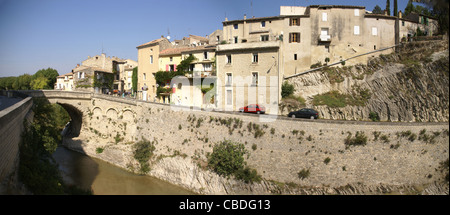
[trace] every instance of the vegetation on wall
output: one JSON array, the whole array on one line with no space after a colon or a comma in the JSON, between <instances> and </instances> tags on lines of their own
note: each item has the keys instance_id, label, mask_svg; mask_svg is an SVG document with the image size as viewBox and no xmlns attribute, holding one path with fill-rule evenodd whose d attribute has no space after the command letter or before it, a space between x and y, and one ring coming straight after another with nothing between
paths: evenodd
<instances>
[{"instance_id":1,"label":"vegetation on wall","mask_svg":"<svg viewBox=\"0 0 450 215\"><path fill-rule=\"evenodd\" d=\"M53 195L58 194L91 194L91 191L85 191L75 187L66 185L63 181L52 155L61 139L60 134L65 125L69 120L69 116L61 106L54 104L50 104L41 99L35 99L33 108L34 118L29 127L25 122L25 129L22 135L22 140L19 147L20 154L19 172L18 170L19 180L34 194L41 195L49 194Z\"/></svg>"},{"instance_id":2,"label":"vegetation on wall","mask_svg":"<svg viewBox=\"0 0 450 215\"><path fill-rule=\"evenodd\" d=\"M142 140L138 142L133 146L134 148L133 155L135 159L139 162L140 166L140 172L144 174L145 174L150 171L150 167L149 160L152 158L154 150L156 149L155 147L156 141L149 141L144 138Z\"/></svg>"},{"instance_id":3,"label":"vegetation on wall","mask_svg":"<svg viewBox=\"0 0 450 215\"><path fill-rule=\"evenodd\" d=\"M255 169L249 168L244 160L244 156L247 152L243 144L239 143L235 143L227 140L225 140L213 146L213 151L208 157L208 167L218 174L227 177L232 175L236 177L236 179L245 181L246 183L250 183L257 182L261 181L261 177Z\"/></svg>"}]
</instances>

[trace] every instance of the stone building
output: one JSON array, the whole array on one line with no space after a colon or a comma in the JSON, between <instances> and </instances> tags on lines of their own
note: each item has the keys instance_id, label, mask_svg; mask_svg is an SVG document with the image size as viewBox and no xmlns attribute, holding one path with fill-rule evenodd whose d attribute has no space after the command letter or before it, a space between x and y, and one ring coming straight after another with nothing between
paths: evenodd
<instances>
[{"instance_id":1,"label":"stone building","mask_svg":"<svg viewBox=\"0 0 450 215\"><path fill-rule=\"evenodd\" d=\"M112 57L107 57L103 52L101 55L97 55L92 57L88 56L88 59L82 61L81 65L77 65L77 67L72 70L74 86L76 90L84 91L88 91L98 93L114 93L123 92L124 88L125 82L121 76L123 77L125 73L125 69L126 65L135 67L137 64L135 61L122 59L114 56Z\"/></svg>"},{"instance_id":2,"label":"stone building","mask_svg":"<svg viewBox=\"0 0 450 215\"><path fill-rule=\"evenodd\" d=\"M156 81L154 76L159 70L159 56L160 52L169 48L172 48L173 46L169 40L163 37L154 40L136 47L138 51L138 98L147 101L156 101L157 86Z\"/></svg>"},{"instance_id":3,"label":"stone building","mask_svg":"<svg viewBox=\"0 0 450 215\"><path fill-rule=\"evenodd\" d=\"M396 25L401 26L426 27L426 19L420 23L411 19L393 17L393 16L366 13L365 7L359 6L329 5L312 5L307 7L287 6L280 6L280 15L271 17L248 18L244 15L242 20L223 21L223 42L217 46L217 72L219 109L235 110L243 106L254 103L270 106L274 103L279 103L281 98L281 85L284 78L309 70L313 64L321 65L345 61L346 65L353 65L361 63L366 63L368 59L374 56L391 53L394 49L376 50L392 47L399 42L400 34L405 31L402 27L396 30ZM437 28L428 27L428 31L431 35ZM434 22L428 17L429 25ZM346 60L349 58L360 55L362 56Z\"/></svg>"},{"instance_id":4,"label":"stone building","mask_svg":"<svg viewBox=\"0 0 450 215\"><path fill-rule=\"evenodd\" d=\"M66 74L58 76L54 88L56 90L72 91L74 88L73 76L72 72Z\"/></svg>"}]
</instances>

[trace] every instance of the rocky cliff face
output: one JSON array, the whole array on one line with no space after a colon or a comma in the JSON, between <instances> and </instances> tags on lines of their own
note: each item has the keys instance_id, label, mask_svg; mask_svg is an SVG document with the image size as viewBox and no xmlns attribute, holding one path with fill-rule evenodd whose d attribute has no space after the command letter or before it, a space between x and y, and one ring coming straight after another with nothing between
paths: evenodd
<instances>
[{"instance_id":1,"label":"rocky cliff face","mask_svg":"<svg viewBox=\"0 0 450 215\"><path fill-rule=\"evenodd\" d=\"M384 55L371 59L367 65L360 65L348 67L331 68L292 78L286 81L294 85L297 94L307 99L306 105L319 110L321 118L332 119L361 120L370 120L369 113L376 113L381 121L428 122L449 122L449 66L448 45L447 41L420 42L405 44L398 53ZM355 105L350 102L344 107L330 107L330 105L316 105L313 97L335 91L353 98L364 90L368 93L368 99L361 104Z\"/></svg>"}]
</instances>

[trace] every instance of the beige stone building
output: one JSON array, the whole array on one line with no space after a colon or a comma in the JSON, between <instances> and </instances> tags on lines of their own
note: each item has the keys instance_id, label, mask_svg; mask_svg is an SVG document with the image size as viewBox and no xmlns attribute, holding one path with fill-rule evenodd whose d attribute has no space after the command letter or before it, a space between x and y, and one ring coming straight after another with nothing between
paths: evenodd
<instances>
[{"instance_id":1,"label":"beige stone building","mask_svg":"<svg viewBox=\"0 0 450 215\"><path fill-rule=\"evenodd\" d=\"M156 92L157 88L156 81L154 77L159 70L159 58L160 52L173 46L169 40L163 37L160 38L141 45L137 46L138 54L138 98L143 100L150 101L156 101Z\"/></svg>"},{"instance_id":2,"label":"beige stone building","mask_svg":"<svg viewBox=\"0 0 450 215\"><path fill-rule=\"evenodd\" d=\"M430 19L421 18L422 22L385 15L368 14L363 6L323 5L312 5L307 7L287 6L280 7L280 15L271 17L249 18L245 16L242 20L223 21L223 36L224 44L217 45L217 68L219 109L234 110L249 104L258 103L276 108L273 103L278 103L281 98L281 85L284 78L309 70L313 64L328 64L345 61L346 65L352 65L366 62L371 57L392 52L393 48L382 51L376 51L396 45L396 21L399 26L399 39L407 29L420 27L426 29L430 35L438 29L432 27L434 22ZM426 19L431 27L426 27Z\"/></svg>"},{"instance_id":3,"label":"beige stone building","mask_svg":"<svg viewBox=\"0 0 450 215\"><path fill-rule=\"evenodd\" d=\"M74 89L84 91L89 91L97 93L114 93L123 92L125 89L125 82L124 78L125 74L125 68L130 66L134 68L137 66L137 62L129 59L127 60L116 57L108 57L103 52L101 55L97 55L92 57L88 56L86 60L82 61L81 65L77 65L77 67L72 70L74 86Z\"/></svg>"},{"instance_id":4,"label":"beige stone building","mask_svg":"<svg viewBox=\"0 0 450 215\"><path fill-rule=\"evenodd\" d=\"M72 91L74 88L73 80L73 76L72 72L66 74L58 76L54 88L56 90Z\"/></svg>"}]
</instances>

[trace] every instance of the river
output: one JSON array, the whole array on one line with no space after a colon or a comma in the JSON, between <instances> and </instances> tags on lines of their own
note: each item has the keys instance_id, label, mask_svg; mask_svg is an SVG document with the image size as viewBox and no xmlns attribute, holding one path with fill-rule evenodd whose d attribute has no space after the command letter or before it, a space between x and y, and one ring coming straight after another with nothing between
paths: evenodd
<instances>
[{"instance_id":1,"label":"river","mask_svg":"<svg viewBox=\"0 0 450 215\"><path fill-rule=\"evenodd\" d=\"M68 149L61 146L56 149L53 155L54 158L59 165L59 168L65 182L69 184L73 184L85 189L92 189L94 195L193 195L194 193L181 187L168 183L153 177L137 175L103 161Z\"/></svg>"}]
</instances>

